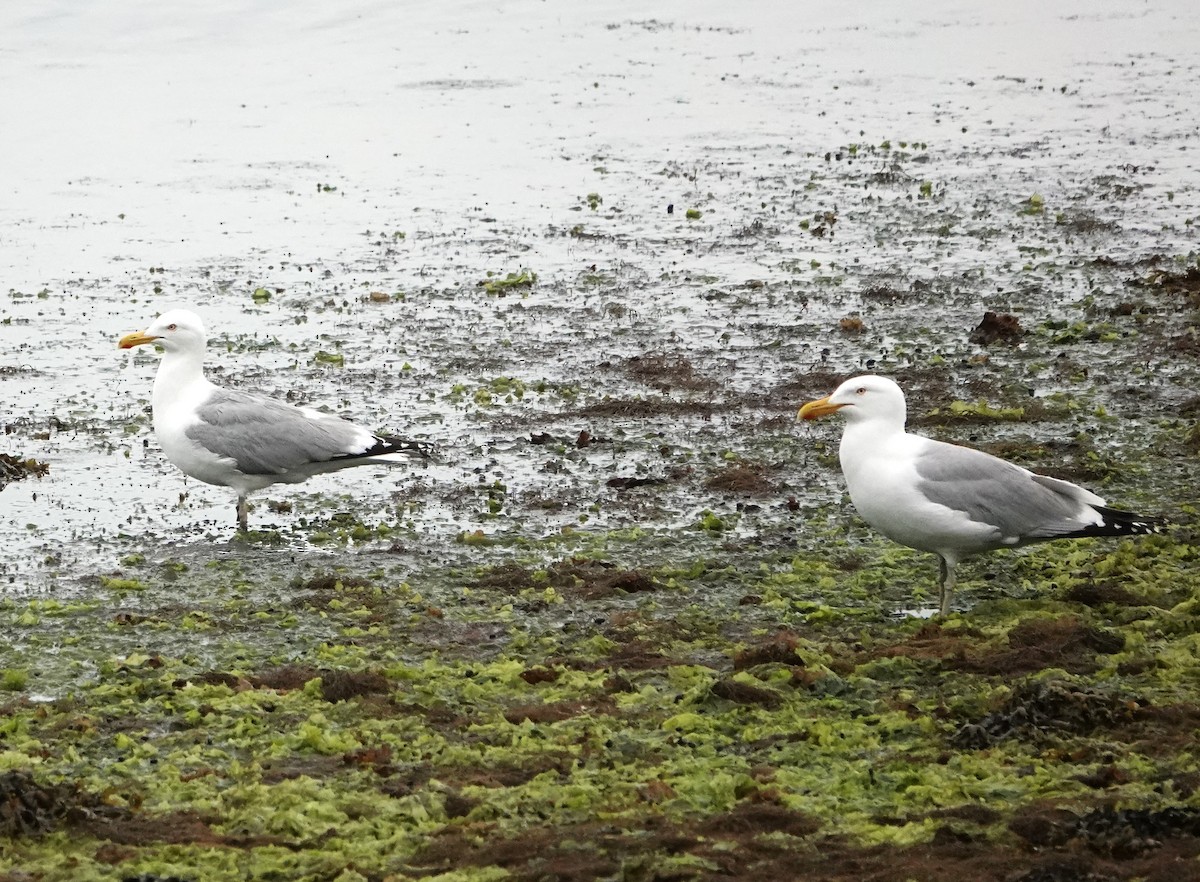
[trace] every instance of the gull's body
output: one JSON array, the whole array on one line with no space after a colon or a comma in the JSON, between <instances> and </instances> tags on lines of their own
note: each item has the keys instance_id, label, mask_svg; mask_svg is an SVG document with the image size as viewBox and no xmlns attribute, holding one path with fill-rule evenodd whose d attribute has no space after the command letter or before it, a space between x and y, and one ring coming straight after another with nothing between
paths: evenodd
<instances>
[{"instance_id":1,"label":"gull's body","mask_svg":"<svg viewBox=\"0 0 1200 882\"><path fill-rule=\"evenodd\" d=\"M1100 497L1071 483L1040 475L980 451L906 433L906 404L902 390L891 380L876 376L862 376L846 381L830 396L804 405L798 416L810 420L838 411L847 419L838 453L852 503L867 523L900 544L937 554L940 560L940 613L947 614L955 583L955 567L963 558L990 550L1064 538L1158 533L1164 521L1108 508Z\"/></svg>"},{"instance_id":2,"label":"gull's body","mask_svg":"<svg viewBox=\"0 0 1200 882\"><path fill-rule=\"evenodd\" d=\"M311 408L297 407L262 396L219 387L204 378L203 367L206 339L201 319L187 310L172 310L160 316L146 330L123 337L119 344L122 349L153 342L165 350L153 387L152 403L155 434L166 457L184 473L206 483L233 488L238 495L238 528L247 531L247 495L275 483L299 483L317 474L372 463L396 464L395 454L429 455L424 444L390 436L381 436L341 418Z\"/></svg>"}]
</instances>

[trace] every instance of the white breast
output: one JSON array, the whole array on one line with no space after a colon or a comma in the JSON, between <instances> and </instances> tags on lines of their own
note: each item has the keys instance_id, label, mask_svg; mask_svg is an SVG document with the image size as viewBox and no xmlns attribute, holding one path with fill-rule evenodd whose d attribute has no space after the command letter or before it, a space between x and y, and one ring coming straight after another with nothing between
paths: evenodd
<instances>
[{"instance_id":1,"label":"white breast","mask_svg":"<svg viewBox=\"0 0 1200 882\"><path fill-rule=\"evenodd\" d=\"M946 556L958 556L995 547L1002 540L996 527L973 521L964 513L933 502L919 492L920 480L914 464L922 444L928 443L926 439L901 432L882 437L855 432L849 426L843 436L840 458L851 499L860 516L875 529L897 542L913 548L940 553Z\"/></svg>"},{"instance_id":2,"label":"white breast","mask_svg":"<svg viewBox=\"0 0 1200 882\"><path fill-rule=\"evenodd\" d=\"M161 395L157 381L153 399L153 419L156 438L169 461L186 474L203 482L221 486L237 486L231 479L237 473L233 460L217 455L205 449L187 436L187 430L198 422L197 410L211 395L214 387L202 378L168 395Z\"/></svg>"}]
</instances>

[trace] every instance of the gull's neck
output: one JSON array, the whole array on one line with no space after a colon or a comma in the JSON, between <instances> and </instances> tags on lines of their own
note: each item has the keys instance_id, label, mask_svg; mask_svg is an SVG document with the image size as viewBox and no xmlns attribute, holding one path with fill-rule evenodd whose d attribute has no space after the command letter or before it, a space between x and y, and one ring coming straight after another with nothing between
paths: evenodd
<instances>
[{"instance_id":1,"label":"gull's neck","mask_svg":"<svg viewBox=\"0 0 1200 882\"><path fill-rule=\"evenodd\" d=\"M203 350L197 351L174 351L164 352L154 383L152 399L153 410L156 416L183 402L194 402L196 398L207 397L207 390L212 386L203 375Z\"/></svg>"},{"instance_id":2,"label":"gull's neck","mask_svg":"<svg viewBox=\"0 0 1200 882\"><path fill-rule=\"evenodd\" d=\"M854 469L854 464L864 462L881 456L886 457L895 456L904 448L911 437L905 431L905 422L902 414L897 417L877 417L873 419L849 419L844 429L839 449L839 456L845 473Z\"/></svg>"}]
</instances>

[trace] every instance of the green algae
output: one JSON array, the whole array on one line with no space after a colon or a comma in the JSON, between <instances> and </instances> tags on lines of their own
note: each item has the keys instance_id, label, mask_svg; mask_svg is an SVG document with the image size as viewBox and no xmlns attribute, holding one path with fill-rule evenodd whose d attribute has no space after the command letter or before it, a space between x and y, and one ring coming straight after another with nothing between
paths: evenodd
<instances>
[{"instance_id":1,"label":"green algae","mask_svg":"<svg viewBox=\"0 0 1200 882\"><path fill-rule=\"evenodd\" d=\"M0 690L14 692L24 691L27 686L29 678L29 672L24 669L7 668L0 671Z\"/></svg>"},{"instance_id":2,"label":"green algae","mask_svg":"<svg viewBox=\"0 0 1200 882\"><path fill-rule=\"evenodd\" d=\"M849 541L833 532L819 551L749 552L717 545L689 560L652 532L632 530L509 545L529 569L485 562L460 572L440 567L398 575L334 569L247 591L240 564L149 568L138 591L139 617L109 630L93 604L11 603L8 615L64 624L88 664L49 701L8 703L0 720L0 768L26 770L40 783L68 782L106 801L109 823L9 840L0 867L103 880L146 873L215 879L415 878L426 854L449 835L515 842L547 826L564 832L595 822L630 831L665 823L682 836L706 819L764 803L814 820L813 832L779 843L784 850L820 848L827 836L897 849L929 842L944 825L934 815L968 806L994 813L978 834L1004 841L1007 821L1032 805L1091 806L1098 761L1119 747L1119 771L1104 798L1152 810L1192 803L1178 787L1200 770L1192 752L1177 752L1150 734L1178 718L1176 739L1192 739L1187 707L1200 707L1195 608L1200 605L1196 547L1183 536L1047 545L964 568L962 591L975 608L940 625L887 615L924 583L932 596L933 566L924 556L880 542ZM1043 682L1067 696L1112 689L1121 712L1073 729L1071 709L1043 708L1059 728L1020 730L979 749L952 746L959 733L990 720L1028 684ZM644 560L639 591L596 590L614 552ZM28 647L0 658L28 690L60 656ZM441 867L447 878L500 878L511 869L480 858ZM1091 607L1068 599L1094 585L1117 583L1135 599ZM106 828L123 843L118 872L106 859ZM180 579L189 581L187 611L175 607ZM221 635L199 652L195 633Z\"/></svg>"},{"instance_id":3,"label":"green algae","mask_svg":"<svg viewBox=\"0 0 1200 882\"><path fill-rule=\"evenodd\" d=\"M495 276L489 272L488 278L478 283L487 294L494 294L502 296L514 290L532 288L537 281L537 273L527 270L522 270L518 272L510 272L502 277Z\"/></svg>"},{"instance_id":4,"label":"green algae","mask_svg":"<svg viewBox=\"0 0 1200 882\"><path fill-rule=\"evenodd\" d=\"M145 584L141 581L137 579L108 576L99 576L99 583L101 587L108 590L120 592L135 591L141 591L145 589Z\"/></svg>"},{"instance_id":5,"label":"green algae","mask_svg":"<svg viewBox=\"0 0 1200 882\"><path fill-rule=\"evenodd\" d=\"M969 419L974 418L991 420L1018 421L1024 419L1026 411L1023 407L994 407L983 401L971 402L956 400L949 403L946 408L946 412L954 418ZM930 415L936 416L942 413L941 408L935 408Z\"/></svg>"},{"instance_id":6,"label":"green algae","mask_svg":"<svg viewBox=\"0 0 1200 882\"><path fill-rule=\"evenodd\" d=\"M344 353L336 352L330 352L323 350L319 350L312 358L313 364L341 367L345 367L345 357Z\"/></svg>"}]
</instances>

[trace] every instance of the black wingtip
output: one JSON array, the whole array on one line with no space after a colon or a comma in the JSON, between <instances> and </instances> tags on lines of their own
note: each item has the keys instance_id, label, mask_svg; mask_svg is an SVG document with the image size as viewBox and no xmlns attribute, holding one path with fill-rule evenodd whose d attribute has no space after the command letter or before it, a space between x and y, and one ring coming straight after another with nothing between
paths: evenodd
<instances>
[{"instance_id":1,"label":"black wingtip","mask_svg":"<svg viewBox=\"0 0 1200 882\"><path fill-rule=\"evenodd\" d=\"M1164 533L1170 525L1170 521L1161 517L1144 515L1096 505L1091 507L1103 518L1102 523L1087 526L1071 534L1072 537L1146 535Z\"/></svg>"},{"instance_id":2,"label":"black wingtip","mask_svg":"<svg viewBox=\"0 0 1200 882\"><path fill-rule=\"evenodd\" d=\"M362 455L367 456L376 456L388 454L404 454L418 456L424 459L431 459L435 450L432 444L391 436L376 437L376 444Z\"/></svg>"},{"instance_id":3,"label":"black wingtip","mask_svg":"<svg viewBox=\"0 0 1200 882\"><path fill-rule=\"evenodd\" d=\"M359 453L345 455L334 459L363 459L393 454L401 454L417 456L423 459L432 459L434 452L433 444L391 436L375 436L373 446Z\"/></svg>"}]
</instances>

